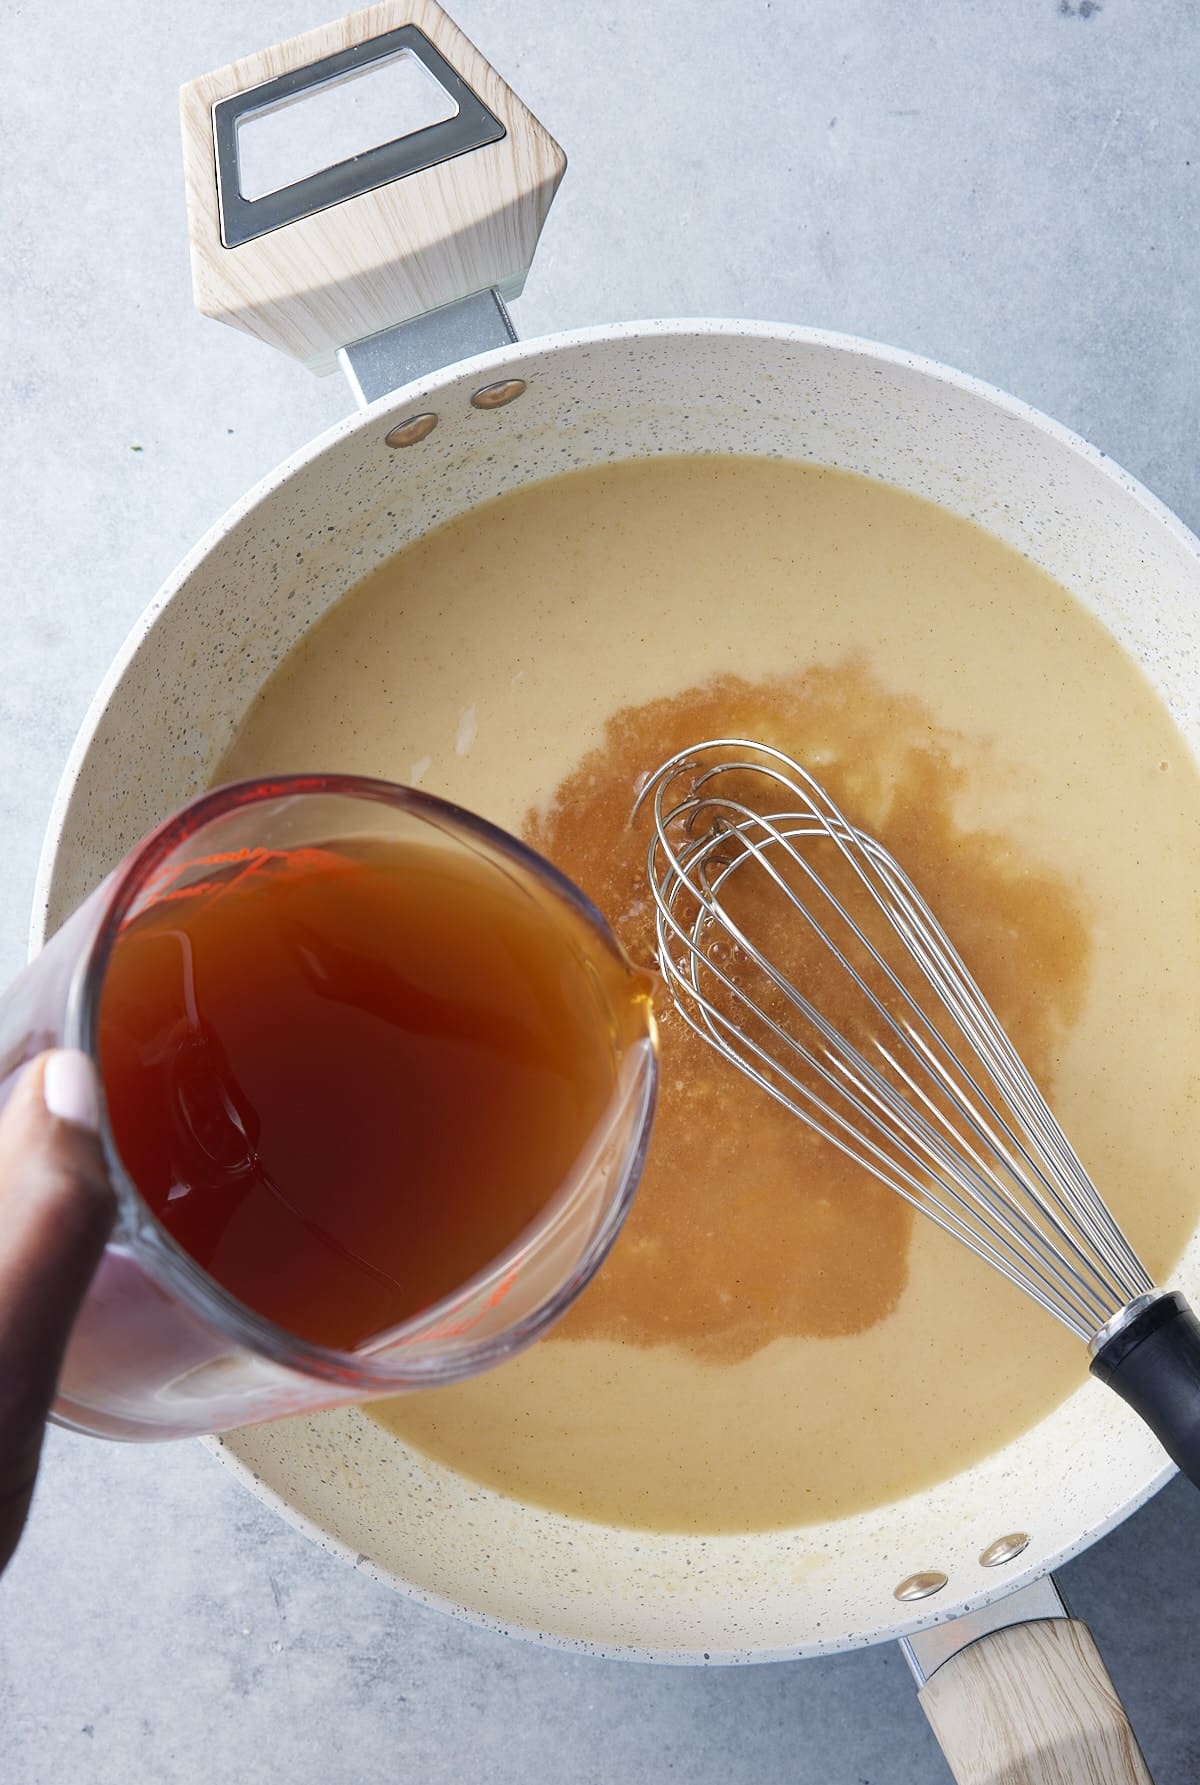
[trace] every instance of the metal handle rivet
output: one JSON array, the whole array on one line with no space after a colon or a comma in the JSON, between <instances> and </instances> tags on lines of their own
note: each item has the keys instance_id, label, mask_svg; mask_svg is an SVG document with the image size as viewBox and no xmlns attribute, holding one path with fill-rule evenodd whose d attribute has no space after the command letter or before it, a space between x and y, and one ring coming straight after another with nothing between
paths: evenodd
<instances>
[{"instance_id":1,"label":"metal handle rivet","mask_svg":"<svg viewBox=\"0 0 1200 1785\"><path fill-rule=\"evenodd\" d=\"M388 447L397 448L406 447L419 442L428 437L438 424L438 416L431 412L424 412L411 417L393 427L384 438Z\"/></svg>"},{"instance_id":2,"label":"metal handle rivet","mask_svg":"<svg viewBox=\"0 0 1200 1785\"><path fill-rule=\"evenodd\" d=\"M985 1567L995 1567L1014 1559L1024 1551L1030 1542L1030 1536L1025 1533L1012 1533L999 1538L984 1549L979 1556L979 1563Z\"/></svg>"},{"instance_id":3,"label":"metal handle rivet","mask_svg":"<svg viewBox=\"0 0 1200 1785\"><path fill-rule=\"evenodd\" d=\"M470 398L471 406L481 410L490 410L502 407L513 401L524 393L527 388L527 383L524 379L515 378L497 382L480 388Z\"/></svg>"},{"instance_id":4,"label":"metal handle rivet","mask_svg":"<svg viewBox=\"0 0 1200 1785\"><path fill-rule=\"evenodd\" d=\"M939 1592L947 1585L948 1576L940 1571L927 1571L912 1575L901 1582L894 1590L894 1596L898 1601L909 1602L925 1599Z\"/></svg>"}]
</instances>

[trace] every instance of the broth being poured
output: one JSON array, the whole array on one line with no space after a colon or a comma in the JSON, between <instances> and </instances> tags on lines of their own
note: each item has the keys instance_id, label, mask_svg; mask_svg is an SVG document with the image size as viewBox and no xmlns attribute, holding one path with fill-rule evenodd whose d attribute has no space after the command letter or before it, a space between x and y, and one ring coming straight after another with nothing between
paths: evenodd
<instances>
[{"instance_id":1,"label":"broth being poured","mask_svg":"<svg viewBox=\"0 0 1200 1785\"><path fill-rule=\"evenodd\" d=\"M510 1245L566 1180L611 1106L617 1079L616 1047L571 931L557 928L514 880L464 849L376 839L239 858L182 893L167 889L121 931L107 969L100 1016L100 1054L113 1133L126 1168L160 1223L219 1283L255 1311L309 1341L340 1349L359 1348L466 1283Z\"/></svg>"}]
</instances>

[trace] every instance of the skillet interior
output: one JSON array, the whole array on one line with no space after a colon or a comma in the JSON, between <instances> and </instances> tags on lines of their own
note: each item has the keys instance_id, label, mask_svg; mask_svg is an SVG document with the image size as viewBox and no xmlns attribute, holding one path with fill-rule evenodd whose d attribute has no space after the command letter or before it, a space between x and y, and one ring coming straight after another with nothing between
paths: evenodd
<instances>
[{"instance_id":1,"label":"skillet interior","mask_svg":"<svg viewBox=\"0 0 1200 1785\"><path fill-rule=\"evenodd\" d=\"M149 825L204 785L262 683L310 623L364 574L426 528L510 487L584 464L657 452L751 451L834 465L896 483L978 522L1065 583L1142 664L1194 748L1200 651L1197 550L1189 535L1128 479L1017 404L897 354L796 330L684 324L596 331L506 352L408 390L334 430L250 496L193 553L135 633L86 721L50 824L34 922L35 946ZM406 1453L354 1410L234 1435L223 1454L313 1535L413 1591L488 1622L590 1647L679 1659L758 1659L861 1644L915 1625L890 1592L896 1580L922 1566L946 1569L955 1603L937 1608L940 1617L1018 1584L1112 1524L1165 1478L1160 1451L1115 1401L1088 1385L1017 1443L929 1492L851 1519L747 1538L683 1538L614 1531L518 1506ZM1012 1528L1035 1533L1016 1571L999 1582L975 1560L987 1541ZM502 370L530 380L521 402L489 414L470 409L468 394ZM420 408L435 408L442 423L421 447L394 454L382 442L391 423ZM1188 1290L1200 1274L1200 1244L1194 1236L1176 1279Z\"/></svg>"}]
</instances>

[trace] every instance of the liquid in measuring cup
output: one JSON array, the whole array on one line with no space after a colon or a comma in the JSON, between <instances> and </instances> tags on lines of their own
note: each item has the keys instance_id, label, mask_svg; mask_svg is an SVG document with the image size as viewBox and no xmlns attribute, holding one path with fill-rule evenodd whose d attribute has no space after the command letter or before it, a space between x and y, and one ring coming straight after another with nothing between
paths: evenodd
<instances>
[{"instance_id":1,"label":"liquid in measuring cup","mask_svg":"<svg viewBox=\"0 0 1200 1785\"><path fill-rule=\"evenodd\" d=\"M453 1291L502 1253L546 1207L612 1113L621 1062L623 1012L645 998L645 986L611 962L588 959L580 927L554 923L515 878L465 848L378 837L288 850L250 849L215 859L185 887L159 886L119 933L106 967L99 1013L99 1054L112 1137L132 1182L160 1224L211 1277L251 1309L306 1341L344 1351L363 1347Z\"/></svg>"}]
</instances>

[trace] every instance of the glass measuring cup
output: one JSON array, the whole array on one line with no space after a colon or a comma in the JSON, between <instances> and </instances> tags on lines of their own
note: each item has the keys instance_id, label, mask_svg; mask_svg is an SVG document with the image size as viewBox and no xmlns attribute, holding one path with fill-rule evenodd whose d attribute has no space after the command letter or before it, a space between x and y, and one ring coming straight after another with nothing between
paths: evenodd
<instances>
[{"instance_id":1,"label":"glass measuring cup","mask_svg":"<svg viewBox=\"0 0 1200 1785\"><path fill-rule=\"evenodd\" d=\"M66 1044L97 1056L98 1017L107 961L122 927L161 898L184 899L211 878L214 864L358 841L431 835L440 847L468 850L534 903L540 917L564 933L613 1048L614 1090L604 1117L554 1195L511 1245L463 1285L359 1351L340 1351L305 1340L253 1312L204 1271L154 1217L123 1164L101 1099L101 1135L119 1205L117 1223L73 1330L52 1418L71 1429L120 1439L156 1439L203 1434L459 1379L499 1362L536 1338L567 1308L603 1261L628 1207L645 1157L656 1087L653 1019L646 999L622 1005L619 1020L608 988L628 990L636 976L599 914L569 881L523 844L484 821L429 795L356 776L293 776L222 787L197 799L141 842L87 899L0 999L0 1103L21 1064L46 1047Z\"/></svg>"}]
</instances>

